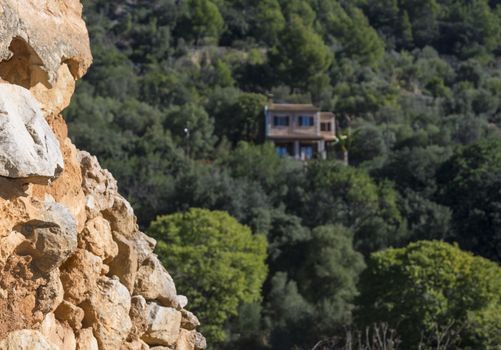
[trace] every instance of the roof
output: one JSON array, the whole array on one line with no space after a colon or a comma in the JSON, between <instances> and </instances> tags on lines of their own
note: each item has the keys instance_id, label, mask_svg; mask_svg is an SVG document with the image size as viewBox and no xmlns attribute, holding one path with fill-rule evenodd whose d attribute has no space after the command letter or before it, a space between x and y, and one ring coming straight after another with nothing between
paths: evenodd
<instances>
[{"instance_id":1,"label":"roof","mask_svg":"<svg viewBox=\"0 0 501 350\"><path fill-rule=\"evenodd\" d=\"M302 134L290 133L286 135L267 135L267 140L287 142L292 142L297 140L312 141L321 141L319 140L331 141L337 139L337 138L334 134L330 135L327 133L323 132L319 135L309 134Z\"/></svg>"},{"instance_id":2,"label":"roof","mask_svg":"<svg viewBox=\"0 0 501 350\"><path fill-rule=\"evenodd\" d=\"M323 118L332 118L336 116L331 112L320 112L320 117Z\"/></svg>"},{"instance_id":3,"label":"roof","mask_svg":"<svg viewBox=\"0 0 501 350\"><path fill-rule=\"evenodd\" d=\"M291 104L269 103L268 106L268 110L273 111L280 111L289 112L287 111L294 112L294 111L301 112L318 112L319 110L320 109L311 104Z\"/></svg>"}]
</instances>

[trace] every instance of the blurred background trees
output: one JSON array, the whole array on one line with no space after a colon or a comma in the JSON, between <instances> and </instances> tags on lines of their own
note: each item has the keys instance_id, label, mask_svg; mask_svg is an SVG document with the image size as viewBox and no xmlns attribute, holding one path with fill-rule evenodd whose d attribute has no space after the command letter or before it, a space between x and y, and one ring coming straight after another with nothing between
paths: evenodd
<instances>
[{"instance_id":1,"label":"blurred background trees","mask_svg":"<svg viewBox=\"0 0 501 350\"><path fill-rule=\"evenodd\" d=\"M221 341L210 345L214 349L311 349L318 341L346 335L346 328L365 327L353 321L362 308L371 322L388 324L403 315L415 315L414 302L399 304L398 314L375 307L390 295L373 293L369 287L383 288L393 297L407 291L387 280L396 276L404 283L419 283L406 270L419 271L429 280L429 271L442 271L436 282L443 286L455 277L452 266L476 266L478 277L500 281L493 265L441 243L412 243L421 240L456 242L461 248L500 264L500 231L501 77L500 68L501 2L484 0L258 0L83 0L84 13L90 34L95 63L81 82L65 115L73 142L96 155L118 180L121 193L133 204L141 227L158 237L160 253L170 271L175 271L176 254L200 245L180 228L190 222L205 240L220 231L199 222L224 222L260 247L255 253L262 259L265 236L268 243L265 260L268 273L253 271L264 281L257 297L237 299L222 317L207 300L206 287L192 288L175 275L176 281L195 295L190 296L191 307L204 317L208 336ZM332 147L331 159L304 164L276 156L273 146L263 142L263 108L270 94L277 100L314 104L336 115L342 135L351 127L347 166L342 165L343 147ZM450 318L476 323L472 333L461 332L461 345L489 349L489 343L470 343L498 330L493 307L461 304L454 293L421 284L429 292L413 296L427 311L414 320L422 326L448 327ZM433 308L436 304L464 305L467 316ZM466 289L462 294L495 304L489 293L479 296ZM400 340L416 346L416 340L403 331ZM428 318L443 317L444 323L433 325ZM226 255L224 242L214 251ZM173 234L180 242L168 243ZM489 290L491 284L478 281Z\"/></svg>"}]
</instances>

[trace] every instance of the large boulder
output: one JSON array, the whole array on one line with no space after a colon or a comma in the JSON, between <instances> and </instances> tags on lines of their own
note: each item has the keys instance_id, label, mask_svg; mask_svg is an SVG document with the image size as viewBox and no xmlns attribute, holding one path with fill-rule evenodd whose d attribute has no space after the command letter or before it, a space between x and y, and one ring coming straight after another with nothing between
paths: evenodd
<instances>
[{"instance_id":1,"label":"large boulder","mask_svg":"<svg viewBox=\"0 0 501 350\"><path fill-rule=\"evenodd\" d=\"M190 331L183 329L181 329L179 337L176 346L176 350L204 350L207 346L205 338L198 332L194 331Z\"/></svg>"},{"instance_id":2,"label":"large boulder","mask_svg":"<svg viewBox=\"0 0 501 350\"><path fill-rule=\"evenodd\" d=\"M138 267L138 257L137 250L133 242L122 236L116 236L115 240L118 246L118 253L117 255L110 264L110 273L118 277L123 285L132 293Z\"/></svg>"},{"instance_id":3,"label":"large boulder","mask_svg":"<svg viewBox=\"0 0 501 350\"><path fill-rule=\"evenodd\" d=\"M0 84L0 176L15 178L50 179L59 176L65 166L59 144L52 130L47 123L42 114L39 104L29 91L21 86L6 84Z\"/></svg>"},{"instance_id":4,"label":"large boulder","mask_svg":"<svg viewBox=\"0 0 501 350\"><path fill-rule=\"evenodd\" d=\"M84 311L79 307L67 301L63 301L57 308L54 313L57 319L62 322L69 324L74 330L78 330L82 328L82 321L84 317Z\"/></svg>"},{"instance_id":5,"label":"large boulder","mask_svg":"<svg viewBox=\"0 0 501 350\"><path fill-rule=\"evenodd\" d=\"M117 194L117 185L116 181L108 170L102 169L96 157L89 154L88 152L80 151L78 155L83 179L82 182L82 187L86 196L86 209L87 213L90 218L97 216L101 211L109 209L113 206L115 198Z\"/></svg>"},{"instance_id":6,"label":"large boulder","mask_svg":"<svg viewBox=\"0 0 501 350\"><path fill-rule=\"evenodd\" d=\"M133 296L131 300L131 307L129 315L131 320L132 324L130 335L133 340L139 340L146 331L147 327L147 310L148 306L146 301L143 296Z\"/></svg>"},{"instance_id":7,"label":"large boulder","mask_svg":"<svg viewBox=\"0 0 501 350\"><path fill-rule=\"evenodd\" d=\"M103 211L103 215L110 223L112 231L114 236L119 235L123 236L127 238L131 238L136 235L138 231L138 227L132 206L121 196L117 194L112 198L114 198L112 207Z\"/></svg>"},{"instance_id":8,"label":"large boulder","mask_svg":"<svg viewBox=\"0 0 501 350\"><path fill-rule=\"evenodd\" d=\"M158 301L162 306L178 307L177 295L175 285L173 280L169 274L161 264L156 256L152 255L144 260L137 273L136 278L134 292L135 295L141 295L148 300L153 300Z\"/></svg>"},{"instance_id":9,"label":"large boulder","mask_svg":"<svg viewBox=\"0 0 501 350\"><path fill-rule=\"evenodd\" d=\"M148 303L146 310L146 320L147 328L145 333L143 334L142 339L144 341L149 345L159 345L172 346L176 344L179 335L181 322L181 313L173 308L163 307L155 303Z\"/></svg>"},{"instance_id":10,"label":"large boulder","mask_svg":"<svg viewBox=\"0 0 501 350\"><path fill-rule=\"evenodd\" d=\"M132 325L129 315L131 304L131 297L126 287L121 284L118 279L103 277L98 281L96 290L93 293L91 298L80 305L85 312L85 316L83 322L84 326L92 326L94 335L101 349L119 349L121 345L125 340L131 329Z\"/></svg>"},{"instance_id":11,"label":"large boulder","mask_svg":"<svg viewBox=\"0 0 501 350\"><path fill-rule=\"evenodd\" d=\"M192 313L184 309L181 310L182 318L181 327L184 329L189 330L193 330L200 325L200 323L197 317Z\"/></svg>"},{"instance_id":12,"label":"large boulder","mask_svg":"<svg viewBox=\"0 0 501 350\"><path fill-rule=\"evenodd\" d=\"M41 325L40 331L50 343L56 345L58 349L71 350L76 350L76 338L74 333L72 329L66 325L59 322L55 317L53 313L48 313L45 317Z\"/></svg>"},{"instance_id":13,"label":"large boulder","mask_svg":"<svg viewBox=\"0 0 501 350\"><path fill-rule=\"evenodd\" d=\"M40 286L37 290L36 309L44 314L54 311L60 304L63 300L64 295L64 291L62 283L60 277L60 273L59 269L54 269L46 274L44 279Z\"/></svg>"},{"instance_id":14,"label":"large boulder","mask_svg":"<svg viewBox=\"0 0 501 350\"><path fill-rule=\"evenodd\" d=\"M0 350L60 350L57 346L49 342L39 331L31 330L21 330L9 333L5 339L0 342Z\"/></svg>"},{"instance_id":15,"label":"large boulder","mask_svg":"<svg viewBox=\"0 0 501 350\"><path fill-rule=\"evenodd\" d=\"M65 299L73 304L77 305L88 299L90 299L92 294L97 288L97 283L103 271L103 264L101 259L88 251L79 248L74 255L69 258L61 268L61 280L64 287L65 295Z\"/></svg>"},{"instance_id":16,"label":"large boulder","mask_svg":"<svg viewBox=\"0 0 501 350\"><path fill-rule=\"evenodd\" d=\"M77 345L76 349L79 350L99 350L98 344L96 339L93 334L92 328L87 328L79 330L77 337Z\"/></svg>"},{"instance_id":17,"label":"large boulder","mask_svg":"<svg viewBox=\"0 0 501 350\"><path fill-rule=\"evenodd\" d=\"M86 222L85 227L79 238L79 247L89 250L94 254L102 258L106 262L115 257L118 253L118 246L113 240L110 223L101 216L96 216L96 217Z\"/></svg>"},{"instance_id":18,"label":"large boulder","mask_svg":"<svg viewBox=\"0 0 501 350\"><path fill-rule=\"evenodd\" d=\"M53 202L46 202L42 211L40 219L31 220L22 224L18 227L19 231L26 237L28 242L23 244L22 250L27 254L32 255L35 266L40 270L44 272L48 272L60 266L77 248L77 232L75 219L68 209L60 204Z\"/></svg>"}]
</instances>

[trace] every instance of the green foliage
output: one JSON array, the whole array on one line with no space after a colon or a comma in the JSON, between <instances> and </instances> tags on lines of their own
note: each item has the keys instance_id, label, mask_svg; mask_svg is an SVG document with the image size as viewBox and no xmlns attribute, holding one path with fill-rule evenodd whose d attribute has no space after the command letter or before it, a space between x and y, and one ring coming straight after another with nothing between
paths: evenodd
<instances>
[{"instance_id":1,"label":"green foliage","mask_svg":"<svg viewBox=\"0 0 501 350\"><path fill-rule=\"evenodd\" d=\"M260 0L257 4L255 22L256 20L256 36L261 38L270 45L273 45L277 43L279 34L285 27L286 23L278 0Z\"/></svg>"},{"instance_id":2,"label":"green foliage","mask_svg":"<svg viewBox=\"0 0 501 350\"><path fill-rule=\"evenodd\" d=\"M365 253L387 247L399 241L405 233L404 222L397 205L397 194L389 183L376 184L364 170L345 166L338 162L317 161L309 165L306 176L307 183L303 185L303 190L294 201L301 203L300 216L306 218L308 224L312 226L316 223L341 223L355 231L355 245L357 249Z\"/></svg>"},{"instance_id":3,"label":"green foliage","mask_svg":"<svg viewBox=\"0 0 501 350\"><path fill-rule=\"evenodd\" d=\"M367 257L374 251L423 239L457 241L461 247L499 262L499 235L498 160L501 119L501 75L499 68L501 8L498 1L478 0L289 0L153 0L149 1L83 0L84 14L90 33L94 62L65 112L71 138L78 147L97 155L102 165L118 179L120 191L132 204L143 229L157 216L183 212L193 207L227 212L254 232L266 235L270 243L267 254L270 275L265 282L260 301L240 303L237 314L216 329L228 336L216 349L311 349L317 340L339 335L337 327L348 327L359 267L357 250ZM263 144L263 108L271 92L275 101L311 103L335 114L338 136L351 136L327 147L330 160L304 163L278 158L271 144ZM497 324L492 310L477 314L477 322L488 328ZM335 158L346 158L350 167L334 162ZM344 256L355 268L345 266Z\"/></svg>"},{"instance_id":4,"label":"green foliage","mask_svg":"<svg viewBox=\"0 0 501 350\"><path fill-rule=\"evenodd\" d=\"M219 11L218 7L210 0L189 0L187 3L188 10L185 18L180 25L180 30L185 31L190 34L192 39L194 39L197 44L201 38L206 38L213 39L217 41L224 28L224 20Z\"/></svg>"},{"instance_id":5,"label":"green foliage","mask_svg":"<svg viewBox=\"0 0 501 350\"><path fill-rule=\"evenodd\" d=\"M327 46L323 43L322 38L311 29L307 27L299 17L293 16L287 26L287 30L285 30L281 33L277 47L270 51L270 58L272 65L276 70L281 80L293 87L305 87L312 78L323 73L328 69L332 62L332 54Z\"/></svg>"},{"instance_id":6,"label":"green foliage","mask_svg":"<svg viewBox=\"0 0 501 350\"><path fill-rule=\"evenodd\" d=\"M501 183L501 142L497 139L487 139L470 146L457 150L451 159L443 165L438 174L438 180L440 184L440 194L439 198L441 202L451 207L453 211L453 222L457 235L456 239L460 242L461 246L485 257L501 262L501 238L498 228L500 223L499 208L501 204L501 198L498 190Z\"/></svg>"},{"instance_id":7,"label":"green foliage","mask_svg":"<svg viewBox=\"0 0 501 350\"><path fill-rule=\"evenodd\" d=\"M450 345L465 349L494 349L501 343L500 330L501 300L499 294L501 283L501 269L497 264L462 251L455 246L436 241L421 241L400 249L392 249L372 254L368 262L368 269L360 276L360 308L357 312L358 320L362 325L369 325L374 322L384 321L396 328L405 349L417 349L421 338L425 338L439 326L453 325L455 331L461 333L458 343Z\"/></svg>"},{"instance_id":8,"label":"green foliage","mask_svg":"<svg viewBox=\"0 0 501 350\"><path fill-rule=\"evenodd\" d=\"M254 93L234 93L238 96L228 96L228 90L222 90L222 96L216 96L210 103L208 107L210 111L218 116L216 128L218 134L226 136L231 141L236 144L240 141L246 141L257 142L262 138L264 119L263 107L267 100L266 96Z\"/></svg>"},{"instance_id":9,"label":"green foliage","mask_svg":"<svg viewBox=\"0 0 501 350\"><path fill-rule=\"evenodd\" d=\"M207 156L212 149L215 139L213 132L214 128L213 121L208 115L204 109L196 105L189 104L182 107L175 107L168 111L164 124L172 133L172 135L179 145L183 145L187 154L196 158L201 158Z\"/></svg>"},{"instance_id":10,"label":"green foliage","mask_svg":"<svg viewBox=\"0 0 501 350\"><path fill-rule=\"evenodd\" d=\"M243 226L225 212L192 209L187 212L158 217L150 226L148 233L158 240L157 253L176 281L177 289L188 297L191 306L203 323L202 330L211 343L222 342L225 337L223 325L230 317L237 315L239 304L260 301L260 290L267 273L265 262L266 252L266 239L260 235L253 235L248 227Z\"/></svg>"},{"instance_id":11,"label":"green foliage","mask_svg":"<svg viewBox=\"0 0 501 350\"><path fill-rule=\"evenodd\" d=\"M272 347L278 349L290 349L295 346L303 348L311 348L317 340L325 334L332 334L336 329L350 320L353 299L357 294L356 284L358 280L358 275L364 267L363 256L353 249L353 233L348 229L339 225L319 226L313 230L311 237L304 246L306 259L297 264L298 271L294 280L284 272L277 272L271 280L271 290L269 294L267 317L272 321L275 326L271 336Z\"/></svg>"},{"instance_id":12,"label":"green foliage","mask_svg":"<svg viewBox=\"0 0 501 350\"><path fill-rule=\"evenodd\" d=\"M339 3L333 2L330 8L324 8L321 10L327 10L321 15L325 17L325 27L326 35L332 36L332 40L340 46L338 50L343 57L348 57L366 65L377 65L382 58L384 53L384 43L375 30L369 24L367 19L362 11L358 8L351 6L345 9Z\"/></svg>"},{"instance_id":13,"label":"green foliage","mask_svg":"<svg viewBox=\"0 0 501 350\"><path fill-rule=\"evenodd\" d=\"M353 249L353 233L348 229L340 225L317 226L312 232L312 237L306 246L305 260L300 270L298 280L305 282L301 287L306 298L311 302L317 305L316 316L322 315L323 319L317 327L333 330L335 325L345 324L350 322L353 297L357 294L356 284L358 280L358 276L365 266L362 255ZM329 332L324 330L318 333L325 334Z\"/></svg>"}]
</instances>

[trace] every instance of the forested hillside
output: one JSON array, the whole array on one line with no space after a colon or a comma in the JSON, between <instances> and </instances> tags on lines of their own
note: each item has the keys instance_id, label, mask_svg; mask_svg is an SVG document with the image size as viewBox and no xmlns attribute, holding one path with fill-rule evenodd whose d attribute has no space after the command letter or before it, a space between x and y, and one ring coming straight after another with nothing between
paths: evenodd
<instances>
[{"instance_id":1,"label":"forested hillside","mask_svg":"<svg viewBox=\"0 0 501 350\"><path fill-rule=\"evenodd\" d=\"M120 190L131 202L144 229L157 217L149 232L160 241L158 252L171 270L182 294L187 295L212 349L311 349L321 339L337 350L355 330L390 328L403 349L499 349L501 342L501 130L501 0L85 0L84 9L94 56L94 64L79 86L66 115L74 143L98 156L119 180ZM348 138L332 147L329 159L304 163L277 157L273 146L262 142L263 108L271 94L276 101L309 102L335 114L340 129ZM206 255L176 277L175 259L189 259L191 251ZM227 251L216 242L233 236L235 248ZM208 240L198 241L187 228L203 230ZM445 335L450 347L438 347L437 333ZM243 282L225 289L224 276ZM348 150L349 166L340 161L342 149ZM221 226L239 235L223 236ZM219 266L215 257L224 257L227 266ZM201 280L182 279L187 275L201 276ZM249 241L248 226L256 239ZM213 250L198 250L208 243Z\"/></svg>"}]
</instances>

